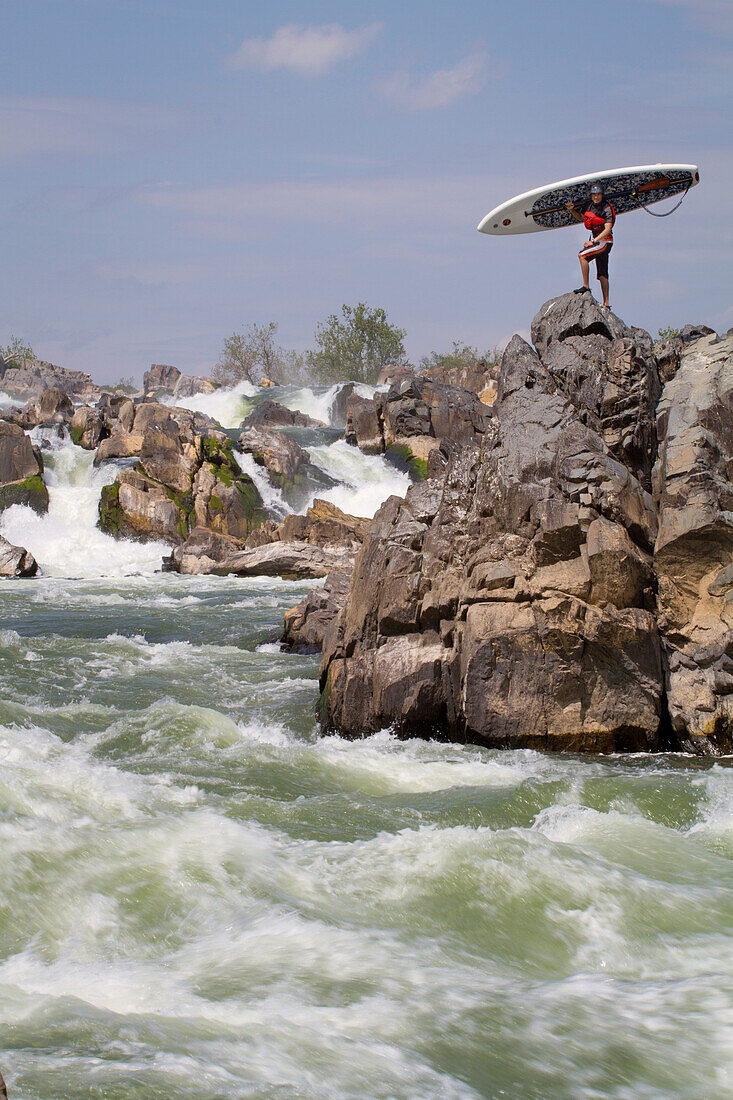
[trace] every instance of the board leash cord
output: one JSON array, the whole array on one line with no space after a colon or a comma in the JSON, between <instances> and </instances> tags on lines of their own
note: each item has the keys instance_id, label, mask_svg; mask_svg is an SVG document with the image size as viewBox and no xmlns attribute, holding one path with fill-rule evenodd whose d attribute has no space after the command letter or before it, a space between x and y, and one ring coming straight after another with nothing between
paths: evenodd
<instances>
[{"instance_id":1,"label":"board leash cord","mask_svg":"<svg viewBox=\"0 0 733 1100\"><path fill-rule=\"evenodd\" d=\"M669 216L673 213L680 207L690 188L692 181L690 181L676 204L668 211L664 213L657 213L652 211L646 206L640 207L651 216L661 218Z\"/></svg>"},{"instance_id":2,"label":"board leash cord","mask_svg":"<svg viewBox=\"0 0 733 1100\"><path fill-rule=\"evenodd\" d=\"M687 185L678 203L669 211L663 214L657 214L648 210L646 206L641 207L653 216L658 217L666 217L677 210L693 183L693 179L691 175L687 181L679 180L671 181L667 176L651 181L636 188L628 189L612 193L605 196L610 201L615 198L629 196L635 197L645 191L662 190L669 186L671 182L680 183L686 181ZM536 211L524 211L524 217L537 217L561 211L566 209L565 204L561 204L548 208Z\"/></svg>"}]
</instances>

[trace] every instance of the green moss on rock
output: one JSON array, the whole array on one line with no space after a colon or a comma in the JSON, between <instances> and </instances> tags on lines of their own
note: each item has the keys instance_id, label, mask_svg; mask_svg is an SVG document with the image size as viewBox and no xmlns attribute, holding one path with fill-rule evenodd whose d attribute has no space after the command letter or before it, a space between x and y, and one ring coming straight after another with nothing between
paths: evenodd
<instances>
[{"instance_id":1,"label":"green moss on rock","mask_svg":"<svg viewBox=\"0 0 733 1100\"><path fill-rule=\"evenodd\" d=\"M39 473L25 480L3 484L0 488L0 511L16 504L28 506L41 515L48 511L49 497L47 488Z\"/></svg>"},{"instance_id":2,"label":"green moss on rock","mask_svg":"<svg viewBox=\"0 0 733 1100\"><path fill-rule=\"evenodd\" d=\"M99 506L99 515L98 526L105 532L115 537L121 537L125 524L125 517L119 501L119 483L115 482L102 488Z\"/></svg>"},{"instance_id":3,"label":"green moss on rock","mask_svg":"<svg viewBox=\"0 0 733 1100\"><path fill-rule=\"evenodd\" d=\"M427 476L428 465L427 460L415 456L408 445L393 443L386 449L385 458L398 468L408 473L414 481L426 480Z\"/></svg>"}]
</instances>

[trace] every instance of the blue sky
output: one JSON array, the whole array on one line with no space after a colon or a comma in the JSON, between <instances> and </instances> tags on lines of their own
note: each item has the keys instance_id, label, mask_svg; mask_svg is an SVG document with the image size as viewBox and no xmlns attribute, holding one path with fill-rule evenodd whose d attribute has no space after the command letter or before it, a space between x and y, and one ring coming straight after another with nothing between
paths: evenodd
<instances>
[{"instance_id":1,"label":"blue sky","mask_svg":"<svg viewBox=\"0 0 733 1100\"><path fill-rule=\"evenodd\" d=\"M140 375L154 361L205 373L216 360L225 337L251 322L279 321L281 344L301 349L311 345L314 326L346 301L382 306L406 332L412 359L460 340L487 347L525 331L543 300L579 284L576 255L583 228L499 240L476 233L477 222L494 205L535 185L599 169L663 161L698 163L702 181L674 216L658 221L639 211L619 219L611 265L613 307L626 321L651 329L701 320L723 331L733 325L730 216L733 12L732 0L649 0L528 2L305 0L2 0L0 7L0 163L2 244L0 342L19 334L43 357L103 380Z\"/></svg>"}]
</instances>

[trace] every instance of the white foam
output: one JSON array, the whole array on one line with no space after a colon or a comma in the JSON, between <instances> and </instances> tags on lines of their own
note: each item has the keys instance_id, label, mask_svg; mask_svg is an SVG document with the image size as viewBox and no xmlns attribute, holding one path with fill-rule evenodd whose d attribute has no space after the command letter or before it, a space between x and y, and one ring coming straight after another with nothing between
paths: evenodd
<instances>
[{"instance_id":1,"label":"white foam","mask_svg":"<svg viewBox=\"0 0 733 1100\"><path fill-rule=\"evenodd\" d=\"M280 491L271 484L267 470L256 462L253 456L248 453L243 453L235 449L232 452L236 461L243 473L250 477L258 491L266 509L272 513L275 519L282 520L291 510L285 501Z\"/></svg>"},{"instance_id":2,"label":"white foam","mask_svg":"<svg viewBox=\"0 0 733 1100\"><path fill-rule=\"evenodd\" d=\"M319 387L314 388L304 387L297 389L292 392L285 392L280 398L281 403L291 410L299 411L327 425L331 425L333 421L332 412L334 403L339 393L348 382L339 382L326 389ZM362 383L357 383L354 388L354 392L360 396L368 398L374 395L376 388Z\"/></svg>"},{"instance_id":3,"label":"white foam","mask_svg":"<svg viewBox=\"0 0 733 1100\"><path fill-rule=\"evenodd\" d=\"M312 495L331 502L348 514L372 518L383 502L391 495L404 497L411 483L408 474L396 469L381 455L366 455L343 440L339 440L332 444L307 448L313 463L341 484L325 491L319 490Z\"/></svg>"},{"instance_id":4,"label":"white foam","mask_svg":"<svg viewBox=\"0 0 733 1100\"><path fill-rule=\"evenodd\" d=\"M479 748L416 740L403 741L387 731L382 732L356 742L349 742L334 736L321 738L314 748L321 762L338 769L342 774L342 779L375 793L396 792L428 792L460 787L478 787L509 788L519 786L530 778L551 775L552 763L546 758L529 750L503 754L491 753Z\"/></svg>"},{"instance_id":5,"label":"white foam","mask_svg":"<svg viewBox=\"0 0 733 1100\"><path fill-rule=\"evenodd\" d=\"M21 402L17 399L12 397L3 391L0 391L0 408L9 407L21 404Z\"/></svg>"},{"instance_id":6,"label":"white foam","mask_svg":"<svg viewBox=\"0 0 733 1100\"><path fill-rule=\"evenodd\" d=\"M243 381L230 388L221 388L210 394L196 394L186 398L166 398L164 404L185 408L203 413L214 418L225 428L236 428L252 409L251 397L262 392L260 388L247 381Z\"/></svg>"},{"instance_id":7,"label":"white foam","mask_svg":"<svg viewBox=\"0 0 733 1100\"><path fill-rule=\"evenodd\" d=\"M162 555L169 551L168 544L161 542L138 543L128 540L116 540L97 528L99 502L102 487L114 480L119 470L113 463L97 469L93 468L93 453L75 445L67 438L52 437L51 449L44 451L45 471L43 476L49 491L49 509L47 514L39 515L29 507L16 505L0 513L0 533L12 543L23 546L33 554L45 575L69 578L115 577L154 572L160 569ZM36 430L32 435L37 440L44 436Z\"/></svg>"}]
</instances>

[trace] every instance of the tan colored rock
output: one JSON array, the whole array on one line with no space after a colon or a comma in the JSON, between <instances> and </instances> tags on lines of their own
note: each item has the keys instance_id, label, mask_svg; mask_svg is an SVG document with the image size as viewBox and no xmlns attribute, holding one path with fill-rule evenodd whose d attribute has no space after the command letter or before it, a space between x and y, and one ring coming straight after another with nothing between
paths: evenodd
<instances>
[{"instance_id":1,"label":"tan colored rock","mask_svg":"<svg viewBox=\"0 0 733 1100\"><path fill-rule=\"evenodd\" d=\"M82 404L74 413L69 426L69 431L75 443L89 450L95 450L109 431L103 413L98 409Z\"/></svg>"}]
</instances>

